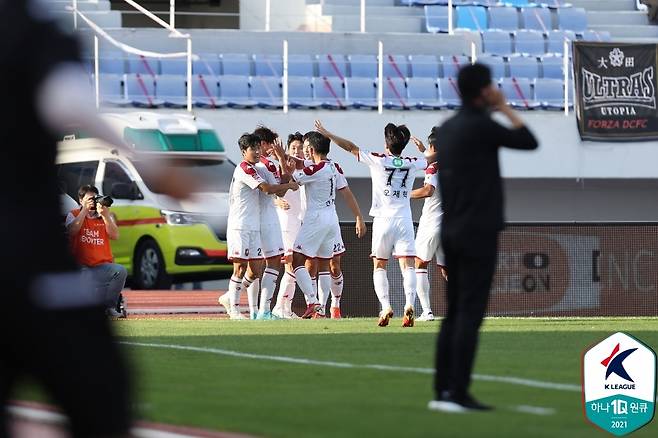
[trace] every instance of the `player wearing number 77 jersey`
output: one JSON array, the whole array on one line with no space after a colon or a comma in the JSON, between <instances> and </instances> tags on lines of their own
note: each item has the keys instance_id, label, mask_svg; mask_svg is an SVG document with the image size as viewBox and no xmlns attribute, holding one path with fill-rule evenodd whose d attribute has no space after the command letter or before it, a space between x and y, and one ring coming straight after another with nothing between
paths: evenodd
<instances>
[{"instance_id":1,"label":"player wearing number 77 jersey","mask_svg":"<svg viewBox=\"0 0 658 438\"><path fill-rule=\"evenodd\" d=\"M375 291L382 307L379 317L378 326L387 326L393 314L389 297L389 287L386 269L388 258L393 254L399 260L403 278L405 301L403 327L410 327L414 325L414 306L416 295L416 277L414 265L415 253L414 231L410 205L410 197L416 172L427 168L427 159L400 157L410 138L410 131L403 125L397 126L391 123L387 124L384 131L386 148L386 153L382 154L363 150L350 141L337 136L326 130L318 120L315 125L317 131L327 136L341 148L351 153L361 162L369 166L372 180L372 203L370 215L374 217L372 237L373 279Z\"/></svg>"}]
</instances>

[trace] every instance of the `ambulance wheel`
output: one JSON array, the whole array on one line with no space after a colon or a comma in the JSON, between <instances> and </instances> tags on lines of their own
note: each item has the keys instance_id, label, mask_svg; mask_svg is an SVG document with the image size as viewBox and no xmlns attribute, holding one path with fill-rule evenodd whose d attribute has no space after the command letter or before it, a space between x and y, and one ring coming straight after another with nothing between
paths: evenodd
<instances>
[{"instance_id":1,"label":"ambulance wheel","mask_svg":"<svg viewBox=\"0 0 658 438\"><path fill-rule=\"evenodd\" d=\"M143 240L135 251L132 285L134 289L152 290L153 289L170 289L172 282L170 277L166 272L164 258L160 249L155 241L151 240Z\"/></svg>"}]
</instances>

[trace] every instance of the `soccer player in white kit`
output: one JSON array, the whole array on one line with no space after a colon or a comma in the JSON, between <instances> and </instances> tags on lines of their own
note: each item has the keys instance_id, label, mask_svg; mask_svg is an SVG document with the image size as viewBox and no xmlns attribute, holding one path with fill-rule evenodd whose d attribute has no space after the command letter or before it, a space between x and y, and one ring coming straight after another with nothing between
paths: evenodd
<instances>
[{"instance_id":1,"label":"soccer player in white kit","mask_svg":"<svg viewBox=\"0 0 658 438\"><path fill-rule=\"evenodd\" d=\"M425 171L424 187L413 190L411 194L411 199L424 199L424 204L416 235L416 264L417 294L423 310L422 315L416 320L423 321L434 321L430 303L430 286L428 272L429 263L434 258L445 279L446 278L445 259L441 246L440 235L441 218L443 214L439 192L438 179L439 165L436 161L437 143L436 129L433 128L428 138L428 151L431 155L430 163ZM412 136L412 140L420 150L425 150L424 144L418 139Z\"/></svg>"},{"instance_id":2,"label":"soccer player in white kit","mask_svg":"<svg viewBox=\"0 0 658 438\"><path fill-rule=\"evenodd\" d=\"M427 168L427 160L423 158L400 157L411 136L405 125L396 126L390 123L385 126L386 153L383 154L362 150L352 142L337 136L326 130L319 121L315 122L316 129L346 151L351 153L361 162L369 166L372 180L372 203L370 215L374 217L372 239L373 277L374 287L382 308L377 325L386 327L393 315L389 297L389 286L386 269L388 259L392 254L399 260L402 273L405 297L404 313L402 327L410 327L414 325L414 308L416 293L416 277L414 265L415 253L414 231L410 205L410 196L416 172Z\"/></svg>"},{"instance_id":3,"label":"soccer player in white kit","mask_svg":"<svg viewBox=\"0 0 658 438\"><path fill-rule=\"evenodd\" d=\"M345 181L341 181L336 165L327 159L330 147L330 140L320 133L313 131L304 135L304 143L311 147L314 164L301 168L304 162L298 161L298 169L293 175L293 180L305 187L306 203L306 210L299 233L294 244L293 253L294 276L308 303L303 318L316 318L321 308L312 283L311 277L305 265L307 258L314 258L318 259L319 281L318 288L326 297L330 293L331 283L329 272L329 264L334 252L334 245L337 240L336 234L338 219L335 208L335 191L345 187Z\"/></svg>"},{"instance_id":4,"label":"soccer player in white kit","mask_svg":"<svg viewBox=\"0 0 658 438\"><path fill-rule=\"evenodd\" d=\"M243 156L243 160L235 169L229 192L229 212L227 228L227 235L228 257L233 263L233 274L230 280L228 292L219 297L218 301L226 310L231 319L245 319L238 310L239 297L242 290L248 288L249 284L244 282L247 271L255 278L255 274L258 270L256 263L262 259L262 252L260 238L260 215L259 192L284 194L288 190L297 190L298 186L294 181L284 184L268 184L257 172L255 165L260 159L260 138L252 134L243 134L238 141L239 146Z\"/></svg>"}]
</instances>

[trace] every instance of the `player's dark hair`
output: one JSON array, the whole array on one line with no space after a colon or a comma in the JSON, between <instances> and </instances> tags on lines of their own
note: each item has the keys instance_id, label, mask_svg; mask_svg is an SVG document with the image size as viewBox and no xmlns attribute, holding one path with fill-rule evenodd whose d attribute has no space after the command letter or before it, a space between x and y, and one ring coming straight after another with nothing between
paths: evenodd
<instances>
[{"instance_id":1,"label":"player's dark hair","mask_svg":"<svg viewBox=\"0 0 658 438\"><path fill-rule=\"evenodd\" d=\"M430 133L427 138L428 144L436 148L438 147L438 134L437 136L438 130L438 126L434 126L436 127L433 127Z\"/></svg>"},{"instance_id":2,"label":"player's dark hair","mask_svg":"<svg viewBox=\"0 0 658 438\"><path fill-rule=\"evenodd\" d=\"M273 143L278 136L277 134L270 129L262 125L260 125L254 130L253 134L257 136L259 140L268 143Z\"/></svg>"},{"instance_id":3,"label":"player's dark hair","mask_svg":"<svg viewBox=\"0 0 658 438\"><path fill-rule=\"evenodd\" d=\"M462 102L466 105L472 104L474 100L481 96L482 90L488 87L492 83L491 75L491 71L489 67L483 64L475 63L475 64L462 67L459 71L457 80L458 84L458 88L461 96Z\"/></svg>"},{"instance_id":4,"label":"player's dark hair","mask_svg":"<svg viewBox=\"0 0 658 438\"><path fill-rule=\"evenodd\" d=\"M303 137L303 141L308 141L310 146L314 149L316 153L323 155L327 155L330 150L330 139L322 134L316 131L311 131L306 133Z\"/></svg>"},{"instance_id":5,"label":"player's dark hair","mask_svg":"<svg viewBox=\"0 0 658 438\"><path fill-rule=\"evenodd\" d=\"M303 143L304 139L304 136L298 131L296 132L288 135L287 146L289 147L294 141L298 141Z\"/></svg>"},{"instance_id":6,"label":"player's dark hair","mask_svg":"<svg viewBox=\"0 0 658 438\"><path fill-rule=\"evenodd\" d=\"M99 191L95 186L87 184L80 187L78 191L78 199L83 199L86 194L91 192L98 196L99 192Z\"/></svg>"},{"instance_id":7,"label":"player's dark hair","mask_svg":"<svg viewBox=\"0 0 658 438\"><path fill-rule=\"evenodd\" d=\"M245 133L239 138L238 143L239 147L242 152L246 151L249 147L260 147L260 139L256 134Z\"/></svg>"},{"instance_id":8,"label":"player's dark hair","mask_svg":"<svg viewBox=\"0 0 658 438\"><path fill-rule=\"evenodd\" d=\"M384 132L386 145L391 153L398 156L403 151L410 139L410 130L404 125L397 126L392 123L388 123L385 127Z\"/></svg>"}]
</instances>

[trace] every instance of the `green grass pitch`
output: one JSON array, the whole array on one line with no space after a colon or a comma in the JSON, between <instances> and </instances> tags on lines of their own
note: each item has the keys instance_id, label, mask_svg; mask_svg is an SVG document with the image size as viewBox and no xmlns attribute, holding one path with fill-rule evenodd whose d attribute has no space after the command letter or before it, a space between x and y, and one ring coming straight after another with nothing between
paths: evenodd
<instances>
[{"instance_id":1,"label":"green grass pitch","mask_svg":"<svg viewBox=\"0 0 658 438\"><path fill-rule=\"evenodd\" d=\"M431 396L432 366L438 322L417 324L413 329L402 329L397 318L389 328L377 328L374 319L358 319L298 321L254 321L154 319L118 321L115 327L132 363L136 382L137 406L141 418L161 422L274 437L303 436L307 437L430 436L461 437L597 437L605 434L584 420L579 389L581 354L590 345L617 331L626 331L656 349L658 345L658 318L527 319L502 318L484 320L475 371L478 375L512 377L572 385L565 389L538 388L498 381L474 380L471 389L476 397L497 407L493 412L470 414L445 414L427 411L426 406ZM639 437L658 436L658 425L655 421L632 435ZM331 366L321 363L290 363L288 357L344 364ZM518 412L518 406L545 408L538 413ZM378 369L346 365L388 365L393 368ZM177 348L138 346L130 343L171 345Z\"/></svg>"}]
</instances>

